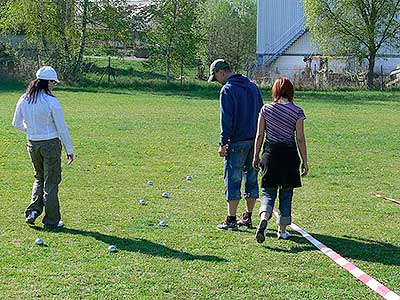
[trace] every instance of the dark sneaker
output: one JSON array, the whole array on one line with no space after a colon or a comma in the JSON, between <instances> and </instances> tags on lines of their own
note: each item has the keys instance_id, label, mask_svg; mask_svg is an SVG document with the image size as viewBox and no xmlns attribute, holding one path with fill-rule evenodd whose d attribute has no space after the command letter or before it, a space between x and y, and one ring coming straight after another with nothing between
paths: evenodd
<instances>
[{"instance_id":1,"label":"dark sneaker","mask_svg":"<svg viewBox=\"0 0 400 300\"><path fill-rule=\"evenodd\" d=\"M257 230L255 236L256 239L258 243L263 243L265 241L267 228L267 221L266 219L262 219L260 222L260 223L257 228Z\"/></svg>"},{"instance_id":2,"label":"dark sneaker","mask_svg":"<svg viewBox=\"0 0 400 300\"><path fill-rule=\"evenodd\" d=\"M34 225L36 219L38 215L37 211L32 211L28 213L25 220L27 224Z\"/></svg>"},{"instance_id":3,"label":"dark sneaker","mask_svg":"<svg viewBox=\"0 0 400 300\"><path fill-rule=\"evenodd\" d=\"M242 219L237 222L238 226L243 226L249 228L253 228L252 226L252 222L251 213L247 212L246 211L243 215Z\"/></svg>"},{"instance_id":4,"label":"dark sneaker","mask_svg":"<svg viewBox=\"0 0 400 300\"><path fill-rule=\"evenodd\" d=\"M223 224L218 224L217 227L218 229L230 231L238 231L238 225L236 220L234 221L230 221L229 222L228 217Z\"/></svg>"}]
</instances>

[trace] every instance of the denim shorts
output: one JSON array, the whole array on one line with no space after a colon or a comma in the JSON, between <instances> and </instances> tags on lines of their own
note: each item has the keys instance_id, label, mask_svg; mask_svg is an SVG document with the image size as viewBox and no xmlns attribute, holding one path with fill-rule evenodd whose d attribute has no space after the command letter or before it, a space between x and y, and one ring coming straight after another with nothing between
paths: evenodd
<instances>
[{"instance_id":1,"label":"denim shorts","mask_svg":"<svg viewBox=\"0 0 400 300\"><path fill-rule=\"evenodd\" d=\"M253 168L252 164L254 148L254 140L247 140L229 144L228 150L228 154L225 158L224 163L224 176L226 200L239 200L242 198L241 189L243 178L245 187L244 198L259 198L258 171Z\"/></svg>"}]
</instances>

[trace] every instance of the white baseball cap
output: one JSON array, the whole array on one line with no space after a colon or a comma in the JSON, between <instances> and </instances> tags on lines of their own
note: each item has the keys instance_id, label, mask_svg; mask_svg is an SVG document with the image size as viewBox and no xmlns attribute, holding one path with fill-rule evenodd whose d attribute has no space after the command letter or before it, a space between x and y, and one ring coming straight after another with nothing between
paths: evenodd
<instances>
[{"instance_id":1,"label":"white baseball cap","mask_svg":"<svg viewBox=\"0 0 400 300\"><path fill-rule=\"evenodd\" d=\"M58 84L60 81L58 79L56 71L51 67L49 66L42 66L36 73L36 78L38 79L49 80L53 80L57 82Z\"/></svg>"}]
</instances>

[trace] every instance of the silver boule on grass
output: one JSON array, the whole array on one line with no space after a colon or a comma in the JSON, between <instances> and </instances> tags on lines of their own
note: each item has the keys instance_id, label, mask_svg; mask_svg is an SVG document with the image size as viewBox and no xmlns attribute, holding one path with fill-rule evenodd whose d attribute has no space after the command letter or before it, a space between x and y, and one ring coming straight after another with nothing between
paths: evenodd
<instances>
[{"instance_id":1,"label":"silver boule on grass","mask_svg":"<svg viewBox=\"0 0 400 300\"><path fill-rule=\"evenodd\" d=\"M146 201L143 199L141 199L138 201L140 205L146 205Z\"/></svg>"},{"instance_id":2,"label":"silver boule on grass","mask_svg":"<svg viewBox=\"0 0 400 300\"><path fill-rule=\"evenodd\" d=\"M163 220L159 222L159 226L163 227L167 227L168 225L167 221Z\"/></svg>"},{"instance_id":3,"label":"silver boule on grass","mask_svg":"<svg viewBox=\"0 0 400 300\"><path fill-rule=\"evenodd\" d=\"M43 239L39 238L36 238L35 243L40 246L44 245L44 243Z\"/></svg>"},{"instance_id":4,"label":"silver boule on grass","mask_svg":"<svg viewBox=\"0 0 400 300\"><path fill-rule=\"evenodd\" d=\"M153 181L149 180L148 182L147 180L147 185L152 186L154 184Z\"/></svg>"},{"instance_id":5,"label":"silver boule on grass","mask_svg":"<svg viewBox=\"0 0 400 300\"><path fill-rule=\"evenodd\" d=\"M108 247L108 251L112 253L117 252L117 247L115 245L111 245Z\"/></svg>"},{"instance_id":6,"label":"silver boule on grass","mask_svg":"<svg viewBox=\"0 0 400 300\"><path fill-rule=\"evenodd\" d=\"M167 192L163 192L162 195L162 197L167 198L169 198L169 193Z\"/></svg>"},{"instance_id":7,"label":"silver boule on grass","mask_svg":"<svg viewBox=\"0 0 400 300\"><path fill-rule=\"evenodd\" d=\"M188 175L187 177L186 175L186 180L190 181L194 178L190 175Z\"/></svg>"}]
</instances>

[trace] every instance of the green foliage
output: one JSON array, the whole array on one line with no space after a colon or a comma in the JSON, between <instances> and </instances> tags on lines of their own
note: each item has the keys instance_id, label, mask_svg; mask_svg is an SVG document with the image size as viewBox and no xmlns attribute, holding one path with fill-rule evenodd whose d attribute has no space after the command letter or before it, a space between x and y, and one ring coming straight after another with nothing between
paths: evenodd
<instances>
[{"instance_id":1,"label":"green foliage","mask_svg":"<svg viewBox=\"0 0 400 300\"><path fill-rule=\"evenodd\" d=\"M217 300L234 299L313 300L382 299L293 231L291 240L285 241L275 239L276 225L274 219L270 221L265 244L259 246L254 239L254 229L237 232L221 232L214 227L225 218L226 210L223 180L223 161L217 154L219 131L219 112L218 91L214 95L204 96L201 91L190 96L173 93L168 94L113 88L108 90L63 88L59 85L54 92L61 101L77 155L73 164L68 166L63 162L63 179L60 189L61 212L67 228L58 232L42 232L39 217L37 230L24 224L23 212L30 199L33 171L26 150L26 137L10 125L16 102L26 86L10 86L9 90L0 84L0 194L2 214L0 220L0 294L5 299L112 299L155 300L208 299ZM295 100L305 111L307 118L305 125L311 171L309 176L303 179L303 187L295 191L293 206L293 222L399 294L400 271L399 208L396 204L370 197L369 192L377 192L399 199L400 174L398 138L399 118L393 117L400 113L400 92L355 91L351 92L296 92ZM107 250L109 244L115 244L119 251L110 255ZM33 243L37 237L43 238L46 246L40 247ZM170 226L162 229L157 223L165 218ZM166 190L172 196L167 200L160 196ZM141 206L136 201L145 198L149 205ZM270 90L263 90L266 103L270 97ZM192 174L193 179L190 183L183 178ZM153 180L154 186L146 186L146 180ZM238 215L246 208L241 202Z\"/></svg>"},{"instance_id":2,"label":"green foliage","mask_svg":"<svg viewBox=\"0 0 400 300\"><path fill-rule=\"evenodd\" d=\"M153 0L148 11L151 20L150 25L146 34L149 53L150 64L155 64L159 68L165 68L166 72L166 81L170 82L172 74L180 74L183 70L193 66L195 62L196 55L200 40L195 27L197 23L198 15L198 0Z\"/></svg>"},{"instance_id":3,"label":"green foliage","mask_svg":"<svg viewBox=\"0 0 400 300\"><path fill-rule=\"evenodd\" d=\"M0 31L7 34L24 33L31 48L37 50L38 64L49 64L55 67L66 78L72 79L78 77L86 46L96 44L98 48L101 44L109 46L110 42L116 43L130 39L127 18L126 1L112 0L91 1L87 0L80 1L70 0L52 0L48 1L32 0L8 0L2 7L0 13Z\"/></svg>"},{"instance_id":4,"label":"green foliage","mask_svg":"<svg viewBox=\"0 0 400 300\"><path fill-rule=\"evenodd\" d=\"M90 47L98 49L109 49L110 47L129 46L132 44L132 28L130 28L129 12L127 8L127 0L101 0L103 1L90 2L90 18L89 25Z\"/></svg>"},{"instance_id":5,"label":"green foliage","mask_svg":"<svg viewBox=\"0 0 400 300\"><path fill-rule=\"evenodd\" d=\"M247 67L254 62L256 49L257 8L257 4L256 0L208 0L203 3L202 30L204 41L204 46L202 55L204 63L208 66L212 61L218 58L224 58L229 62L234 70L239 71L246 70Z\"/></svg>"},{"instance_id":6,"label":"green foliage","mask_svg":"<svg viewBox=\"0 0 400 300\"><path fill-rule=\"evenodd\" d=\"M305 0L305 12L307 19L307 25L311 31L313 37L316 42L322 49L325 54L330 55L356 56L361 60L367 58L369 62L368 87L372 87L373 81L373 73L376 55L383 45L387 47L395 47L400 45L399 39L400 35L400 0L374 0L370 1L356 0Z\"/></svg>"}]
</instances>

